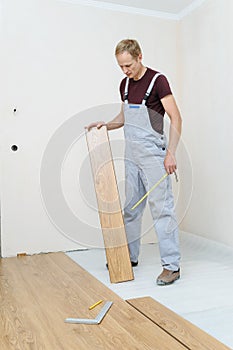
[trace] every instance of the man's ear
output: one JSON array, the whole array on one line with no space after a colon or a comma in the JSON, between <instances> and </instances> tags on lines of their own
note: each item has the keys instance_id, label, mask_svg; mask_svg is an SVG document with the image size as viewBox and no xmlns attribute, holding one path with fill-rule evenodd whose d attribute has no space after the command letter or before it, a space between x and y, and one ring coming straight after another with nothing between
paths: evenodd
<instances>
[{"instance_id":1,"label":"man's ear","mask_svg":"<svg viewBox=\"0 0 233 350\"><path fill-rule=\"evenodd\" d=\"M141 52L138 56L138 60L141 61L142 59L142 54Z\"/></svg>"}]
</instances>

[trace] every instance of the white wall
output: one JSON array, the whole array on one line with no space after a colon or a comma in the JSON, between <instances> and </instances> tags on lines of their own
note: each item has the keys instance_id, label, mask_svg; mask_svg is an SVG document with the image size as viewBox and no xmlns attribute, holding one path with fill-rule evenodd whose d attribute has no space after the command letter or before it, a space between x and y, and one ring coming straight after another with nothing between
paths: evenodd
<instances>
[{"instance_id":1,"label":"white wall","mask_svg":"<svg viewBox=\"0 0 233 350\"><path fill-rule=\"evenodd\" d=\"M83 131L86 124L95 119L110 119L115 111L115 107L106 104L119 103L118 87L122 74L116 64L114 56L114 47L119 40L126 37L135 37L142 43L145 56L144 64L157 68L168 75L175 92L177 77L176 37L177 22L123 13L51 0L2 0L3 41L1 57L4 69L1 76L3 102L1 104L1 176L2 256L11 256L20 252L33 253L73 249L84 246L103 246L90 174L88 169L87 152ZM81 173L83 187L79 188L80 168L84 169ZM10 149L13 144L18 145L18 151L14 152ZM113 139L123 137L120 133L112 135ZM47 203L42 201L42 194ZM12 112L16 106L17 112ZM88 208L93 204L94 208Z\"/></svg>"},{"instance_id":2,"label":"white wall","mask_svg":"<svg viewBox=\"0 0 233 350\"><path fill-rule=\"evenodd\" d=\"M232 72L233 52L233 25L232 21L233 5L232 0L207 0L201 7L182 19L179 25L179 77L180 104L184 119L183 136L192 160L193 178L193 190L191 202L186 216L182 223L182 229L233 246L233 237L232 233L233 221L232 209L233 187L232 183L233 171L231 152L233 148L233 120L232 116L233 104L232 94L233 78ZM184 178L191 175L186 170L186 165L184 162L182 170Z\"/></svg>"},{"instance_id":3,"label":"white wall","mask_svg":"<svg viewBox=\"0 0 233 350\"><path fill-rule=\"evenodd\" d=\"M198 234L233 246L231 204L233 188L231 184L232 172L230 153L232 146L232 105L231 90L232 84L231 63L233 59L231 14L233 9L232 0L206 0L203 5L185 17L180 22L107 10L52 0L2 0L0 9L1 41L1 101L0 105L1 125L1 232L2 256L10 256L21 252L34 253L103 245L84 134L84 125L95 119L110 119L118 109L119 95L118 88L122 75L114 59L114 47L121 38L134 37L142 43L145 64L162 71L168 76L183 116L183 135L178 152L180 183L174 186L178 218L183 230ZM114 156L120 158L122 143L122 131L111 133ZM120 190L123 198L122 160L117 159L116 164ZM152 239L150 216L148 210L145 215L143 229L150 232L145 241ZM16 153L10 149L15 143L19 147ZM17 112L12 112L16 106Z\"/></svg>"}]
</instances>

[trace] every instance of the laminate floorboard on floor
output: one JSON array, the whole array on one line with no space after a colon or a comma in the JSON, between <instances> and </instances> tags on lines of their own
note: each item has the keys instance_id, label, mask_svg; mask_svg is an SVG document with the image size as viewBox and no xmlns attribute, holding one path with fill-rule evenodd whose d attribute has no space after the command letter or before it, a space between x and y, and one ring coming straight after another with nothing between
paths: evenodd
<instances>
[{"instance_id":1,"label":"laminate floorboard on floor","mask_svg":"<svg viewBox=\"0 0 233 350\"><path fill-rule=\"evenodd\" d=\"M186 350L183 345L160 328L86 271L63 253L53 253L15 258L0 259L0 350L114 350L118 347L125 350L133 349L142 350L152 350L156 349L171 350ZM114 302L102 321L99 325L73 324L63 322L68 318L95 318L99 313L103 305L99 305L91 311L89 306L100 300Z\"/></svg>"},{"instance_id":2,"label":"laminate floorboard on floor","mask_svg":"<svg viewBox=\"0 0 233 350\"><path fill-rule=\"evenodd\" d=\"M139 297L150 296L159 302L199 327L229 347L233 349L233 300L232 296L233 284L233 249L226 246L189 233L181 233L180 238L182 255L181 266L181 279L177 281L172 285L164 287L157 286L155 280L161 270L158 248L158 244L148 244L142 245L139 264L134 270L135 280L119 284L110 284L108 272L105 266L106 260L104 250L100 249L94 249L83 251L69 252L68 255L117 294L124 299L129 299Z\"/></svg>"}]
</instances>

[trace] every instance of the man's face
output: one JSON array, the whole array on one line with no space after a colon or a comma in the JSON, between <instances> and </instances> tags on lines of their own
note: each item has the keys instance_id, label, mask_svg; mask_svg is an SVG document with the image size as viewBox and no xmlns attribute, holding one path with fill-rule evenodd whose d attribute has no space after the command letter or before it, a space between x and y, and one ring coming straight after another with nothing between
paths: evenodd
<instances>
[{"instance_id":1,"label":"man's face","mask_svg":"<svg viewBox=\"0 0 233 350\"><path fill-rule=\"evenodd\" d=\"M125 75L130 78L137 79L138 76L141 70L142 64L141 66L142 55L140 54L137 58L133 58L129 53L125 51L125 52L118 54L116 57L118 64L122 70Z\"/></svg>"}]
</instances>

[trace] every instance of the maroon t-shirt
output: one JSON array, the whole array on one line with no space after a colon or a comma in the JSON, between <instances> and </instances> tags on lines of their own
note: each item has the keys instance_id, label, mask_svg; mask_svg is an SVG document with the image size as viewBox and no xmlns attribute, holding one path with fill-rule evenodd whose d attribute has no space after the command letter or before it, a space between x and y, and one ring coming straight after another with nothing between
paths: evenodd
<instances>
[{"instance_id":1,"label":"maroon t-shirt","mask_svg":"<svg viewBox=\"0 0 233 350\"><path fill-rule=\"evenodd\" d=\"M166 77L164 75L160 75L156 80L152 90L147 100L146 105L148 108L151 124L154 130L162 134L163 132L163 119L165 112L164 108L161 102L161 99L166 96L172 94L171 89L168 82ZM143 77L138 80L129 79L128 94L128 102L134 104L141 104L147 90L152 79L157 72L149 68L148 67ZM124 93L126 80L126 76L122 81L120 85L120 90L122 102L124 99Z\"/></svg>"}]
</instances>

